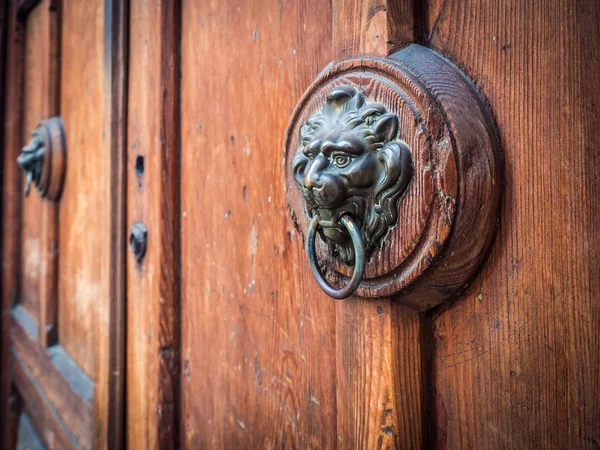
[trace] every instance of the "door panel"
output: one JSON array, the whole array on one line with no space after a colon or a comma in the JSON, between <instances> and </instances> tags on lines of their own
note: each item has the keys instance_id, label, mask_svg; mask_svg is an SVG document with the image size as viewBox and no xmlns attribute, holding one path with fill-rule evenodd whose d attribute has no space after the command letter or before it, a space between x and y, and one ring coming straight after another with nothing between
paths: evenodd
<instances>
[{"instance_id":1,"label":"door panel","mask_svg":"<svg viewBox=\"0 0 600 450\"><path fill-rule=\"evenodd\" d=\"M495 113L506 163L506 184L499 233L488 262L469 290L452 307L435 312L433 323L432 381L436 445L449 448L478 448L484 441L487 448L597 448L600 444L598 430L600 362L600 321L597 211L599 206L598 155L598 78L593 76L599 69L599 2L564 2L547 0L540 2L445 1L431 3L427 34L430 44L456 61L479 83Z\"/></svg>"},{"instance_id":2,"label":"door panel","mask_svg":"<svg viewBox=\"0 0 600 450\"><path fill-rule=\"evenodd\" d=\"M104 15L103 0L63 2L61 94L61 112L67 133L68 169L60 203L60 233L59 302L60 342L79 365L91 376L97 373L102 354L89 349L99 349L102 334L107 333L109 296L109 255L110 247L105 244L110 241L110 155L105 154L102 143L103 59L102 36Z\"/></svg>"},{"instance_id":3,"label":"door panel","mask_svg":"<svg viewBox=\"0 0 600 450\"><path fill-rule=\"evenodd\" d=\"M600 285L600 235L595 222L600 201L598 85L600 37L600 8L596 1L386 0L279 1L155 0L31 0L9 2L2 207L2 324L3 334L0 426L12 432L3 443L50 448L599 448L600 305L596 300ZM415 41L453 60L473 80L494 113L503 150L505 183L499 232L481 272L459 297L421 314L402 304L404 296L334 301L316 285L286 200L283 149L287 122L304 91L328 64L359 55L385 57ZM14 160L40 119L61 114L66 130L68 160L65 187L59 203L41 199L34 192L25 200ZM126 253L127 235L136 224L146 226L145 254Z\"/></svg>"},{"instance_id":4,"label":"door panel","mask_svg":"<svg viewBox=\"0 0 600 450\"><path fill-rule=\"evenodd\" d=\"M31 133L39 122L40 118L47 115L47 105L43 105L43 91L48 89L43 76L45 72L44 61L49 55L49 45L55 44L48 41L48 36L43 32L48 30L49 14L39 5L28 14L25 27L24 92L24 108L25 114L23 132L23 142L28 142ZM39 320L40 298L40 272L42 256L41 215L41 199L37 196L31 196L31 201L23 203L22 218L23 233L21 244L22 263L21 280L22 303L35 318Z\"/></svg>"},{"instance_id":5,"label":"door panel","mask_svg":"<svg viewBox=\"0 0 600 450\"><path fill-rule=\"evenodd\" d=\"M20 228L5 230L4 238L21 240L20 252L15 260L18 266L18 283L3 277L12 287L11 296L3 298L5 308L10 307L10 369L14 395L22 406L21 420L32 426L19 426L17 446L28 443L27 431L33 431L45 448L120 448L122 440L122 341L121 322L123 303L122 262L124 255L123 240L113 238L124 226L114 218L123 216L122 186L123 124L117 120L123 116L122 88L124 80L121 66L123 57L123 7L113 8L111 1L79 2L42 0L37 2L11 2L10 12L17 39L9 42L9 68L23 63L22 118L7 122L7 131L22 130L22 142L4 141L9 144L23 146L40 121L53 116L62 115L66 138L67 170L61 198L56 201L41 197L33 190L27 198L17 197L11 199L20 203ZM8 172L16 169L15 159L6 158ZM16 45L24 42L22 51ZM18 105L18 97L11 100Z\"/></svg>"},{"instance_id":6,"label":"door panel","mask_svg":"<svg viewBox=\"0 0 600 450\"><path fill-rule=\"evenodd\" d=\"M184 441L187 447L281 447L285 445L308 445L325 448L336 445L335 303L328 301L311 282L306 267L293 264L293 256L303 251L287 217L281 162L281 147L287 119L301 91L331 58L331 8L327 2L277 4L269 1L257 3L184 2L182 14L182 293L182 386ZM319 8L319 15L306 14L301 21L303 11Z\"/></svg>"},{"instance_id":7,"label":"door panel","mask_svg":"<svg viewBox=\"0 0 600 450\"><path fill-rule=\"evenodd\" d=\"M418 314L386 299L366 300L355 297L343 302L335 302L318 288L309 271L302 242L290 218L286 202L281 149L287 121L303 91L332 59L365 52L385 55L393 46L413 40L412 14L397 14L404 22L394 22L395 7L410 13L412 2L387 8L385 2L189 2L182 4L182 210L182 423L185 447L249 448L264 447L364 448L412 445L417 448L423 442L424 386L421 347L422 322Z\"/></svg>"}]
</instances>

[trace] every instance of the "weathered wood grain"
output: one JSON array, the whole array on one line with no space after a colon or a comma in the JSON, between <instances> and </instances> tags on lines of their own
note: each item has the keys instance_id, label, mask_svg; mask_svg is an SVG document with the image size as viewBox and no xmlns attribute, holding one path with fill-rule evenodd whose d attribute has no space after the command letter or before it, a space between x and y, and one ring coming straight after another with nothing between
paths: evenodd
<instances>
[{"instance_id":1,"label":"weathered wood grain","mask_svg":"<svg viewBox=\"0 0 600 450\"><path fill-rule=\"evenodd\" d=\"M426 19L426 39L433 47L455 60L480 86L496 116L506 164L506 189L498 238L481 275L454 305L434 315L432 369L435 446L441 448L509 448L598 448L600 444L600 390L597 383L600 378L600 304L597 297L600 286L600 236L597 217L600 204L598 112L600 56L599 3L547 1L430 1Z\"/></svg>"},{"instance_id":2,"label":"weathered wood grain","mask_svg":"<svg viewBox=\"0 0 600 450\"><path fill-rule=\"evenodd\" d=\"M310 274L303 247L288 214L283 181L282 146L286 123L300 94L331 59L331 10L328 1L282 2L271 0L259 2L183 2L182 21L182 359L183 444L187 448L209 447L214 448L333 448L337 445L336 394L335 302L321 292Z\"/></svg>"},{"instance_id":3,"label":"weathered wood grain","mask_svg":"<svg viewBox=\"0 0 600 450\"><path fill-rule=\"evenodd\" d=\"M30 11L24 22L25 30L24 40L25 44L23 83L24 88L23 97L23 105L24 121L18 148L22 148L30 139L33 131L41 120L47 114L45 101L48 86L44 83L46 78L49 44L47 31L49 30L48 15L46 9L40 4ZM21 238L22 269L20 273L21 277L19 295L19 300L38 321L40 313L40 284L42 253L42 224L41 217L42 201L33 188L31 194L22 201Z\"/></svg>"},{"instance_id":4,"label":"weathered wood grain","mask_svg":"<svg viewBox=\"0 0 600 450\"><path fill-rule=\"evenodd\" d=\"M51 405L46 397L39 387L35 378L28 368L18 355L13 351L11 358L11 376L15 383L23 400L25 410L27 414L31 419L32 424L38 435L43 442L45 447L49 449L77 449L78 447L76 442L70 434L63 422L55 415Z\"/></svg>"},{"instance_id":5,"label":"weathered wood grain","mask_svg":"<svg viewBox=\"0 0 600 450\"><path fill-rule=\"evenodd\" d=\"M20 258L21 242L20 237L22 188L20 171L14 162L20 153L22 141L23 105L22 100L23 86L21 82L23 75L24 47L24 26L17 18L16 4L8 1L6 5L7 26L6 31L6 60L4 108L6 112L3 123L2 181L2 257L1 306L2 310L0 332L0 441L8 442L9 438L16 439L16 423L13 419L18 416L18 402L10 402L11 385L9 373L9 340L10 310L18 298L20 279ZM9 410L9 404L16 406L15 410Z\"/></svg>"},{"instance_id":6,"label":"weathered wood grain","mask_svg":"<svg viewBox=\"0 0 600 450\"><path fill-rule=\"evenodd\" d=\"M422 448L425 444L424 426L426 398L422 338L422 318L415 312L396 304L389 298L375 301L353 297L343 302L336 302L336 334L337 378L336 386L337 404L338 442L341 448ZM414 2L389 3L378 1L339 1L334 1L333 31L333 55L337 60L363 54L386 56L398 48L397 44L411 42L415 37L415 24L399 25L394 21L403 16L399 11L413 8ZM407 363L400 366L398 358ZM398 320L402 320L402 326L398 326Z\"/></svg>"},{"instance_id":7,"label":"weathered wood grain","mask_svg":"<svg viewBox=\"0 0 600 450\"><path fill-rule=\"evenodd\" d=\"M13 351L27 367L38 386L62 420L65 425L81 447L87 449L91 448L93 425L93 412L91 403L80 395L52 362L49 353L35 340L26 331L15 316L13 316L10 331Z\"/></svg>"},{"instance_id":8,"label":"weathered wood grain","mask_svg":"<svg viewBox=\"0 0 600 450\"><path fill-rule=\"evenodd\" d=\"M123 439L123 419L124 305L123 269L125 244L122 234L124 218L125 94L124 90L126 34L125 6L99 0L85 3L61 1L61 114L64 120L68 157L66 178L60 203L59 268L59 341L69 355L94 381L92 446L99 449L121 447Z\"/></svg>"},{"instance_id":9,"label":"weathered wood grain","mask_svg":"<svg viewBox=\"0 0 600 450\"><path fill-rule=\"evenodd\" d=\"M394 1L390 0L333 0L333 47L335 51L334 57L339 60L351 58L359 55L386 56L409 44L420 41L421 27L421 5L419 1L403 0Z\"/></svg>"},{"instance_id":10,"label":"weathered wood grain","mask_svg":"<svg viewBox=\"0 0 600 450\"><path fill-rule=\"evenodd\" d=\"M97 377L101 334L108 333L109 303L110 198L110 156L102 142L103 74L102 32L104 25L104 13L101 0L83 3L64 1L62 5L62 21L61 114L63 118L67 143L68 160L66 177L60 204L59 250L60 254L59 277L59 341L78 364L93 378Z\"/></svg>"},{"instance_id":11,"label":"weathered wood grain","mask_svg":"<svg viewBox=\"0 0 600 450\"><path fill-rule=\"evenodd\" d=\"M97 420L106 421L106 448L117 450L125 447L126 425L125 421L126 407L125 403L126 367L126 268L125 261L127 246L126 221L127 118L127 102L129 26L128 3L116 0L104 0L104 85L103 90L104 100L102 120L103 132L103 154L110 155L110 266L109 281L110 286L109 321L109 331L103 335L102 348L108 350L108 355L105 361L108 365L97 380L104 385L97 390L96 395L106 396L105 408L96 415Z\"/></svg>"},{"instance_id":12,"label":"weathered wood grain","mask_svg":"<svg viewBox=\"0 0 600 450\"><path fill-rule=\"evenodd\" d=\"M131 22L130 43L129 87L127 168L127 231L137 222L144 223L149 231L146 257L138 264L132 251L127 254L128 339L127 348L128 371L127 378L127 445L132 448L177 448L179 437L178 417L179 411L179 288L180 284L179 259L179 104L179 2L132 1L130 13Z\"/></svg>"},{"instance_id":13,"label":"weathered wood grain","mask_svg":"<svg viewBox=\"0 0 600 450\"><path fill-rule=\"evenodd\" d=\"M3 281L9 290L3 293L3 309L7 312L17 297L39 325L39 330L30 330L31 339L14 327L13 343L30 365L32 382L49 392L48 397L30 396L29 409L35 412L31 417L34 427L47 426L45 409L57 410L65 421L61 426L71 430L82 448L120 448L123 441L123 390L124 336L122 324L124 300L124 211L125 112L126 4L99 1L96 6L43 0L39 2L11 2L15 33L9 61L13 109L5 124L6 136L14 150L5 154L10 165L16 169L16 155L40 120L62 112L64 116L70 167L61 204L39 199L38 193L32 192L21 215L19 210L22 187L19 174L11 169L6 185L16 198L2 197L14 201L6 223L17 229L5 228L2 236L11 242L3 256ZM95 381L94 405L82 406L70 388L76 388L77 377L71 379L74 370L60 369L61 362L69 362L72 357ZM62 347L52 346L47 354L44 348L57 342L57 337L68 352L62 357ZM24 41L23 66L16 50ZM13 248L21 233L23 237L20 250ZM60 336L56 328L60 305ZM20 384L18 391L29 390L31 386ZM9 385L3 382L3 398ZM57 260L59 249L61 254L60 268ZM59 17L65 21L61 31ZM37 405L42 400L50 403Z\"/></svg>"},{"instance_id":14,"label":"weathered wood grain","mask_svg":"<svg viewBox=\"0 0 600 450\"><path fill-rule=\"evenodd\" d=\"M249 4L183 3L182 17L182 363L183 436L186 447L208 446L225 448L239 446L351 447L363 444L419 447L423 443L424 383L421 347L421 320L418 314L393 305L389 299L379 302L351 299L337 304L321 292L309 272L303 245L287 216L284 193L281 159L281 144L287 119L300 95L329 60L377 48L382 55L404 39L412 40L413 27L391 26L384 7L334 2L332 12L322 2L284 6L267 2ZM408 35L388 35L388 29L411 29ZM402 334L393 326L402 316ZM351 17L360 17L363 22L354 27ZM408 364L398 365L399 354ZM403 398L405 388L413 390Z\"/></svg>"},{"instance_id":15,"label":"weathered wood grain","mask_svg":"<svg viewBox=\"0 0 600 450\"><path fill-rule=\"evenodd\" d=\"M39 305L40 343L43 347L55 344L57 339L58 281L58 223L59 213L57 203L49 201L42 201L37 219L40 223L41 228L40 232ZM39 95L42 101L39 120L59 115L60 89L60 32L59 15L56 8L51 7L52 2L47 0L41 2L39 8L43 14L41 28L42 35L40 45L42 49L42 65L39 69L41 73L40 87L41 91ZM35 88L31 85L31 91L36 95ZM30 92L26 87L26 95ZM26 105L27 111L31 109Z\"/></svg>"}]
</instances>

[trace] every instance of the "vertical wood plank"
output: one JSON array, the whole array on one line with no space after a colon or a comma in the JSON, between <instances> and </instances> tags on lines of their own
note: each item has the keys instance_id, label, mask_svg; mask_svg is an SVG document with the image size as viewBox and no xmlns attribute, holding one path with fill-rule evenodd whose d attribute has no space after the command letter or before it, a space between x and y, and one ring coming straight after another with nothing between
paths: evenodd
<instances>
[{"instance_id":1,"label":"vertical wood plank","mask_svg":"<svg viewBox=\"0 0 600 450\"><path fill-rule=\"evenodd\" d=\"M104 68L103 149L105 155L110 155L110 183L111 187L110 208L110 290L109 317L110 325L109 332L103 336L102 348L108 348L108 356L103 360L107 366L103 377L99 380L102 385L96 393L105 397L104 409L95 417L106 417L106 448L117 450L125 447L125 416L126 350L125 346L126 330L126 269L125 260L127 247L126 218L127 121L128 51L129 28L128 3L116 0L104 0ZM104 445L104 439L98 443Z\"/></svg>"},{"instance_id":2,"label":"vertical wood plank","mask_svg":"<svg viewBox=\"0 0 600 450\"><path fill-rule=\"evenodd\" d=\"M93 407L94 415L93 448L120 448L124 439L122 424L123 378L123 280L118 271L123 269L124 245L123 233L124 209L124 101L124 6L103 0L84 3L66 0L61 2L61 113L64 122L68 156L66 178L60 204L59 253L59 341L69 355L94 382Z\"/></svg>"},{"instance_id":3,"label":"vertical wood plank","mask_svg":"<svg viewBox=\"0 0 600 450\"><path fill-rule=\"evenodd\" d=\"M45 75L48 69L48 13L44 5L40 4L30 11L24 22L25 30L24 40L25 44L24 66L23 79L23 125L21 138L18 147L22 148L30 139L33 131L47 112L47 89L44 83ZM20 303L39 321L41 305L40 300L40 292L42 249L42 224L41 217L42 201L33 188L29 196L23 200L21 228L22 238L21 246L22 264L19 298Z\"/></svg>"},{"instance_id":4,"label":"vertical wood plank","mask_svg":"<svg viewBox=\"0 0 600 450\"><path fill-rule=\"evenodd\" d=\"M431 1L426 20L426 38L435 48L451 57L476 81L488 99L497 121L506 164L506 189L498 237L482 273L458 302L437 314L433 324L432 382L435 388L433 411L437 448L479 448L484 441L487 448L599 448L600 391L597 386L600 375L600 305L598 301L600 238L596 219L600 203L598 114L600 57L600 5L596 2L565 2L549 0L535 2L505 1Z\"/></svg>"},{"instance_id":5,"label":"vertical wood plank","mask_svg":"<svg viewBox=\"0 0 600 450\"><path fill-rule=\"evenodd\" d=\"M41 237L40 297L39 326L38 336L40 337L40 344L45 347L55 344L57 340L57 331L56 326L58 302L57 277L58 267L58 206L55 202L44 201L41 206L41 213L40 218L42 226Z\"/></svg>"},{"instance_id":6,"label":"vertical wood plank","mask_svg":"<svg viewBox=\"0 0 600 450\"><path fill-rule=\"evenodd\" d=\"M423 448L425 443L426 410L425 373L425 331L424 321L418 313L388 299L372 300L353 298L337 307L337 364L338 444L340 448Z\"/></svg>"},{"instance_id":7,"label":"vertical wood plank","mask_svg":"<svg viewBox=\"0 0 600 450\"><path fill-rule=\"evenodd\" d=\"M84 4L73 0L64 0L61 6L62 21L61 56L61 100L60 109L64 124L68 156L66 176L60 203L59 256L59 341L80 367L96 381L100 360L107 356L108 348L102 346L103 336L109 332L110 278L110 174L111 156L103 142L103 86L104 66L103 62L104 0L94 0Z\"/></svg>"},{"instance_id":8,"label":"vertical wood plank","mask_svg":"<svg viewBox=\"0 0 600 450\"><path fill-rule=\"evenodd\" d=\"M127 211L128 230L137 222L145 224L148 230L147 254L140 264L130 251L127 256L128 335L127 354L128 365L127 384L127 441L130 448L177 448L179 435L177 416L179 412L179 245L179 56L179 2L152 1L132 1L130 13L130 75L128 113Z\"/></svg>"},{"instance_id":9,"label":"vertical wood plank","mask_svg":"<svg viewBox=\"0 0 600 450\"><path fill-rule=\"evenodd\" d=\"M391 298L375 300L352 297L336 304L337 405L338 443L342 448L419 448L425 447L426 399L423 335L425 327L421 316L405 307L395 304ZM415 1L388 2L384 0L363 1L336 0L334 4L333 27L333 46L335 58L342 59L362 54L374 56L386 56L400 47L417 39L419 27L416 22Z\"/></svg>"},{"instance_id":10,"label":"vertical wood plank","mask_svg":"<svg viewBox=\"0 0 600 450\"><path fill-rule=\"evenodd\" d=\"M41 225L40 240L40 286L39 297L40 301L39 316L39 330L40 344L46 347L55 344L57 340L58 280L58 223L59 215L58 204L45 199L41 204L38 219ZM52 1L46 0L41 2L39 6L42 14L42 59L41 76L42 102L39 120L59 115L60 93L60 30L59 15L57 9L52 6Z\"/></svg>"},{"instance_id":11,"label":"vertical wood plank","mask_svg":"<svg viewBox=\"0 0 600 450\"><path fill-rule=\"evenodd\" d=\"M282 147L287 121L301 94L331 59L331 12L329 2L316 1L288 2L269 0L258 2L183 1L182 17L182 360L183 443L186 448L336 448L337 440L335 381L335 302L321 292L310 274L301 238L296 234L286 203L282 159Z\"/></svg>"},{"instance_id":12,"label":"vertical wood plank","mask_svg":"<svg viewBox=\"0 0 600 450\"><path fill-rule=\"evenodd\" d=\"M0 329L0 441L7 442L8 438L16 436L15 421L11 420L19 414L9 410L9 398L11 390L9 371L9 336L10 310L18 298L20 277L21 223L22 179L15 161L20 152L22 140L23 86L22 82L24 53L24 28L22 23L17 20L16 1L11 1L6 3L6 69L4 81L4 106L5 112L3 124L2 183L2 253L1 307L2 309Z\"/></svg>"}]
</instances>

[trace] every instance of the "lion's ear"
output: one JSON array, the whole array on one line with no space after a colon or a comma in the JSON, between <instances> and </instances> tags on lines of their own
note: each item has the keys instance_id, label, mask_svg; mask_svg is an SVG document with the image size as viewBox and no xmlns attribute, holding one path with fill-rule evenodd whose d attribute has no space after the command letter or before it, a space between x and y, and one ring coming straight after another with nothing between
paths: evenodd
<instances>
[{"instance_id":1,"label":"lion's ear","mask_svg":"<svg viewBox=\"0 0 600 450\"><path fill-rule=\"evenodd\" d=\"M378 139L386 143L395 139L397 135L399 127L399 120L397 115L393 113L387 113L380 116L375 126L375 133Z\"/></svg>"},{"instance_id":2,"label":"lion's ear","mask_svg":"<svg viewBox=\"0 0 600 450\"><path fill-rule=\"evenodd\" d=\"M297 151L294 157L291 165L292 167L292 172L294 176L295 181L299 189L303 188L302 187L304 176L304 172L309 160L304 154L302 150Z\"/></svg>"}]
</instances>

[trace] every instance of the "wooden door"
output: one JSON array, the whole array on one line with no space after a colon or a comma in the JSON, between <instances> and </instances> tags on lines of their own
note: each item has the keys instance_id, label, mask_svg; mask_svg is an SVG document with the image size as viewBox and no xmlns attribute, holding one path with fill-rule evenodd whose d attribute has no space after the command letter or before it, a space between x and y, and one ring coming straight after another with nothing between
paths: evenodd
<instances>
[{"instance_id":1,"label":"wooden door","mask_svg":"<svg viewBox=\"0 0 600 450\"><path fill-rule=\"evenodd\" d=\"M3 398L10 394L9 411L3 410L2 421L7 433L2 442L16 444L18 448L118 448L122 439L122 368L123 248L120 237L124 188L122 184L121 106L118 86L123 83L119 23L122 7L103 1L86 2L41 0L30 2L10 2L8 6L8 41L6 114L4 147L3 244L3 328L9 337L3 348ZM16 157L40 121L60 115L64 125L67 163L62 195L57 199L41 198L36 191L23 198L24 178L17 172Z\"/></svg>"},{"instance_id":2,"label":"wooden door","mask_svg":"<svg viewBox=\"0 0 600 450\"><path fill-rule=\"evenodd\" d=\"M25 448L33 440L43 447L144 448L447 448L451 449L600 448L600 376L600 234L595 219L600 205L599 154L600 9L596 1L395 0L110 1L41 0L8 3L3 180L2 318L3 344L2 422L13 441ZM307 87L332 64L358 56L386 58L414 42L450 59L471 79L493 115L502 149L502 202L495 240L482 268L460 294L429 310L411 309L401 293L386 298L333 300L321 291L309 269L303 239L294 223L286 200L284 139L288 122ZM63 194L58 203L22 196L22 180L13 163L35 124L52 115L62 115L67 138L68 166ZM129 233L133 251L124 251Z\"/></svg>"},{"instance_id":3,"label":"wooden door","mask_svg":"<svg viewBox=\"0 0 600 450\"><path fill-rule=\"evenodd\" d=\"M185 448L421 448L599 448L600 391L598 269L598 139L599 2L524 1L309 1L199 2L183 0L181 16L181 365L181 438ZM388 56L412 41L429 47L449 57L475 81L495 115L505 162L505 189L497 238L483 270L461 297L448 304L420 314L402 305L402 296L372 300L353 297L338 302L324 295L311 277L303 247L286 205L282 148L287 122L297 101L328 63L359 55Z\"/></svg>"}]
</instances>

